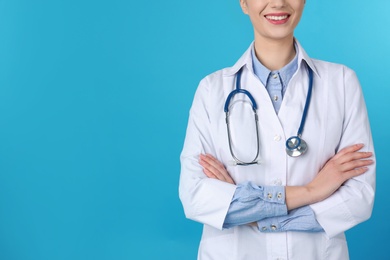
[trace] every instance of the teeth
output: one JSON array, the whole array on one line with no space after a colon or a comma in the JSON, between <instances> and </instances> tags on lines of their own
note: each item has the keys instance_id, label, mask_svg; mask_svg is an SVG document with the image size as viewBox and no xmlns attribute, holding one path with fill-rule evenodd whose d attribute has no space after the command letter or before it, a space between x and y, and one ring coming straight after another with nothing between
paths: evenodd
<instances>
[{"instance_id":1,"label":"teeth","mask_svg":"<svg viewBox=\"0 0 390 260\"><path fill-rule=\"evenodd\" d=\"M287 19L288 15L283 15L285 16L266 16L267 19L272 20L280 21L281 20Z\"/></svg>"}]
</instances>

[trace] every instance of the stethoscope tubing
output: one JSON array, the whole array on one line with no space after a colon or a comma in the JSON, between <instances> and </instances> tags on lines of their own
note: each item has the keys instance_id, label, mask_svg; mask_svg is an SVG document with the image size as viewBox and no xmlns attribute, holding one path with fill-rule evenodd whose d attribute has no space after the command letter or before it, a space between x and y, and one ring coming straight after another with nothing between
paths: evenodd
<instances>
[{"instance_id":1,"label":"stethoscope tubing","mask_svg":"<svg viewBox=\"0 0 390 260\"><path fill-rule=\"evenodd\" d=\"M311 100L313 84L313 73L312 69L308 66L309 80L309 85L305 105L300 124L298 131L296 136L293 136L287 139L286 144L286 149L291 150L299 149L301 146L302 141L306 144L306 143L301 139L309 108ZM294 139L297 141L292 147L289 143L295 143L291 141ZM306 152L305 150L302 154ZM306 148L307 150L307 145Z\"/></svg>"},{"instance_id":2,"label":"stethoscope tubing","mask_svg":"<svg viewBox=\"0 0 390 260\"><path fill-rule=\"evenodd\" d=\"M226 120L228 137L229 148L236 165L241 165L245 166L260 163L259 155L260 153L260 143L258 121L257 108L257 104L250 92L244 89L241 89L241 80L242 68L236 73L236 88L231 92L229 94L225 102L224 111L226 116ZM254 114L256 126L257 144L257 150L255 158L250 162L245 162L237 158L233 150L231 136L229 116L230 116L229 107L231 101L234 96L240 93L246 95L249 99L251 103ZM308 65L309 80L309 84L308 91L304 108L299 128L296 136L293 136L287 139L286 144L286 151L288 155L292 157L296 157L304 154L307 150L307 145L305 141L301 139L305 124L311 100L313 84L313 73L312 69Z\"/></svg>"},{"instance_id":3,"label":"stethoscope tubing","mask_svg":"<svg viewBox=\"0 0 390 260\"><path fill-rule=\"evenodd\" d=\"M303 131L307 115L311 100L312 91L313 85L313 72L311 68L309 67L308 66L309 80L309 84L308 91L307 95L304 109L299 129L298 128L297 136L300 137L302 136Z\"/></svg>"},{"instance_id":4,"label":"stethoscope tubing","mask_svg":"<svg viewBox=\"0 0 390 260\"><path fill-rule=\"evenodd\" d=\"M237 72L236 79L236 87L228 96L225 103L224 110L226 117L227 131L228 137L228 141L230 152L234 160L234 165L246 166L260 163L259 162L260 146L259 128L258 123L257 104L250 92L240 87L242 68ZM229 121L230 114L229 107L231 99L237 94L240 93L246 95L250 100L255 119L256 130L257 144L257 148L256 155L253 160L249 162L245 162L237 158L233 150L232 143L230 127L230 119Z\"/></svg>"},{"instance_id":5,"label":"stethoscope tubing","mask_svg":"<svg viewBox=\"0 0 390 260\"><path fill-rule=\"evenodd\" d=\"M250 100L252 104L252 108L255 113L257 109L257 104L255 100L249 91L245 90L246 89L241 89L240 85L242 69L241 69L237 72L236 79L236 89L235 89L231 92L230 93L227 98L224 107L224 111L225 113L229 113L229 105L231 100L236 94L241 93L247 96Z\"/></svg>"}]
</instances>

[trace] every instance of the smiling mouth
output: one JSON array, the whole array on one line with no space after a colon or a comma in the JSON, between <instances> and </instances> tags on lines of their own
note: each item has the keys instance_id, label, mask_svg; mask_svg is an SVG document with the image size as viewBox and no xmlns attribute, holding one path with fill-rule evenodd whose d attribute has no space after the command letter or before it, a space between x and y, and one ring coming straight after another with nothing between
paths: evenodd
<instances>
[{"instance_id":1,"label":"smiling mouth","mask_svg":"<svg viewBox=\"0 0 390 260\"><path fill-rule=\"evenodd\" d=\"M286 19L290 16L288 15L266 15L265 18L272 21L281 21Z\"/></svg>"}]
</instances>

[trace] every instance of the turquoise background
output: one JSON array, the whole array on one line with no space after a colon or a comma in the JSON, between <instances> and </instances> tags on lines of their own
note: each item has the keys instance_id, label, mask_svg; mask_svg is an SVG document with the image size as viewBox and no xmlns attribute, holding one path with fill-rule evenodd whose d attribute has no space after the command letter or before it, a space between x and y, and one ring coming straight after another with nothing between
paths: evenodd
<instances>
[{"instance_id":1,"label":"turquoise background","mask_svg":"<svg viewBox=\"0 0 390 260\"><path fill-rule=\"evenodd\" d=\"M215 70L232 65L248 47L253 38L249 19L241 13L238 1L214 0L183 1L67 0L0 0L0 260L137 259L195 259L202 225L185 219L178 196L179 158L184 138L189 108L199 80ZM388 77L390 50L389 18L390 2L386 0L373 0L368 3L334 0L320 1L309 0L301 23L295 35L312 57L345 64L356 71L361 81L369 111L377 155L377 196L372 219L347 232L351 259L385 259L388 255L390 207L388 191L389 176L384 163L388 154L389 105L390 93Z\"/></svg>"}]
</instances>

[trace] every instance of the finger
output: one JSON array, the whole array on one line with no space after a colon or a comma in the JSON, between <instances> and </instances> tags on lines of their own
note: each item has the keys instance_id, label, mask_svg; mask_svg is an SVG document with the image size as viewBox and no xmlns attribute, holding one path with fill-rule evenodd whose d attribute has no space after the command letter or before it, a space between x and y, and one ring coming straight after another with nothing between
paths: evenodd
<instances>
[{"instance_id":1,"label":"finger","mask_svg":"<svg viewBox=\"0 0 390 260\"><path fill-rule=\"evenodd\" d=\"M200 158L200 163L204 169L205 169L209 172L210 172L218 179L222 181L227 181L224 175L218 168L214 167L215 164L211 159L201 155Z\"/></svg>"},{"instance_id":2,"label":"finger","mask_svg":"<svg viewBox=\"0 0 390 260\"><path fill-rule=\"evenodd\" d=\"M355 160L346 163L342 165L341 166L341 171L344 172L350 171L357 168L362 167L368 166L374 163L374 161L372 160Z\"/></svg>"},{"instance_id":3,"label":"finger","mask_svg":"<svg viewBox=\"0 0 390 260\"><path fill-rule=\"evenodd\" d=\"M206 162L212 167L217 170L221 172L226 170L224 166L215 158L211 155L207 154L204 156L202 156L202 159Z\"/></svg>"},{"instance_id":4,"label":"finger","mask_svg":"<svg viewBox=\"0 0 390 260\"><path fill-rule=\"evenodd\" d=\"M202 159L202 155L200 155L199 160L199 164L202 166L203 170L204 173L207 177L216 179L217 177L209 170L209 166L210 167L208 163L203 160Z\"/></svg>"},{"instance_id":5,"label":"finger","mask_svg":"<svg viewBox=\"0 0 390 260\"><path fill-rule=\"evenodd\" d=\"M215 179L226 182L231 184L235 184L234 180L230 178L227 179L222 176L217 176L211 171L206 168L204 168L203 171L207 177Z\"/></svg>"},{"instance_id":6,"label":"finger","mask_svg":"<svg viewBox=\"0 0 390 260\"><path fill-rule=\"evenodd\" d=\"M352 170L345 173L344 176L345 180L348 180L354 177L360 176L361 175L368 171L368 167L359 167L361 168L357 168Z\"/></svg>"},{"instance_id":7,"label":"finger","mask_svg":"<svg viewBox=\"0 0 390 260\"><path fill-rule=\"evenodd\" d=\"M203 169L203 171L208 178L217 179L218 179L213 173L206 169Z\"/></svg>"},{"instance_id":8,"label":"finger","mask_svg":"<svg viewBox=\"0 0 390 260\"><path fill-rule=\"evenodd\" d=\"M216 165L219 165L219 167L224 168L225 168L223 164L217 159L210 154L206 154L206 157L211 159Z\"/></svg>"},{"instance_id":9,"label":"finger","mask_svg":"<svg viewBox=\"0 0 390 260\"><path fill-rule=\"evenodd\" d=\"M215 166L217 164L211 159L213 158L208 157L205 155L200 155L200 160L199 160L204 166L208 168L208 170L213 171L217 169Z\"/></svg>"},{"instance_id":10,"label":"finger","mask_svg":"<svg viewBox=\"0 0 390 260\"><path fill-rule=\"evenodd\" d=\"M355 152L361 149L362 147L363 149L364 144L354 144L356 145L349 146L344 148L337 153L332 159L336 159L336 160L343 156L344 155L348 153Z\"/></svg>"},{"instance_id":11,"label":"finger","mask_svg":"<svg viewBox=\"0 0 390 260\"><path fill-rule=\"evenodd\" d=\"M214 170L211 168L213 168L211 164L210 165L209 160L206 159L204 155L200 155L199 160L200 165L204 168L202 169L208 169L206 170L210 171Z\"/></svg>"},{"instance_id":12,"label":"finger","mask_svg":"<svg viewBox=\"0 0 390 260\"><path fill-rule=\"evenodd\" d=\"M210 154L206 154L206 155L200 157L208 164L207 169L213 172L213 174L217 176L217 178L223 181L233 184L235 184L234 180L231 177L222 163Z\"/></svg>"},{"instance_id":13,"label":"finger","mask_svg":"<svg viewBox=\"0 0 390 260\"><path fill-rule=\"evenodd\" d=\"M225 175L227 174L227 171L225 167L221 162L211 155L210 154L206 154L206 159L210 164L211 165L216 169Z\"/></svg>"},{"instance_id":14,"label":"finger","mask_svg":"<svg viewBox=\"0 0 390 260\"><path fill-rule=\"evenodd\" d=\"M210 154L206 154L206 158L210 159L210 164L221 174L222 174L224 179L228 182L234 184L234 182L230 175L227 171L225 167L221 162L211 155Z\"/></svg>"},{"instance_id":15,"label":"finger","mask_svg":"<svg viewBox=\"0 0 390 260\"><path fill-rule=\"evenodd\" d=\"M371 152L352 152L345 154L337 160L339 164L344 164L352 161L357 160L367 159L373 155L373 153Z\"/></svg>"}]
</instances>

